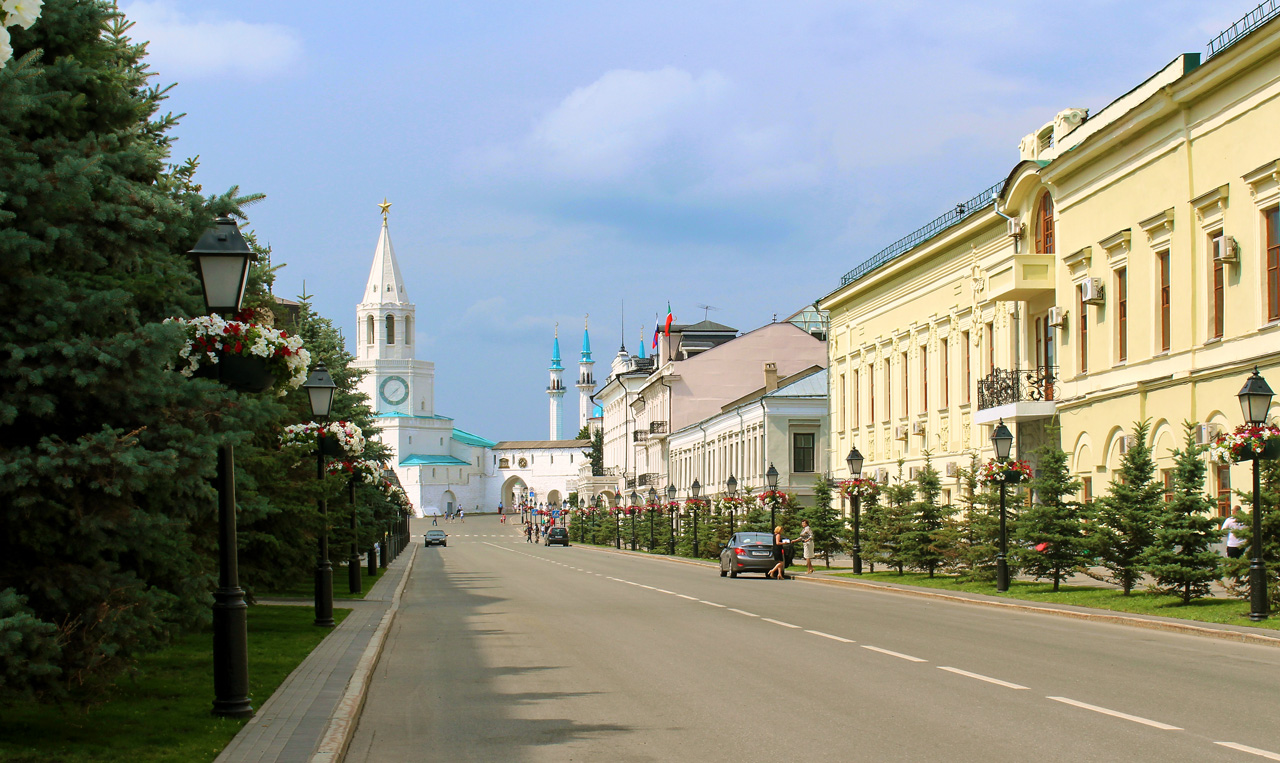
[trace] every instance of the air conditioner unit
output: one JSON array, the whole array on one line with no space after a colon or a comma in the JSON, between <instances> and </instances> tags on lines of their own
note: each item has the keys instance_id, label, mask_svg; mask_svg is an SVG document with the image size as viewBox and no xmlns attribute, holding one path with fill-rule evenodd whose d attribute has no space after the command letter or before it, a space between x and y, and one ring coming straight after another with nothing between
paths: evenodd
<instances>
[{"instance_id":1,"label":"air conditioner unit","mask_svg":"<svg viewBox=\"0 0 1280 763\"><path fill-rule=\"evenodd\" d=\"M1080 283L1081 291L1081 298L1084 303L1092 305L1099 305L1104 304L1104 293L1103 282L1101 278L1088 278Z\"/></svg>"},{"instance_id":2,"label":"air conditioner unit","mask_svg":"<svg viewBox=\"0 0 1280 763\"><path fill-rule=\"evenodd\" d=\"M1055 306L1049 308L1047 320L1049 325L1055 327L1064 327L1067 317L1067 309Z\"/></svg>"},{"instance_id":3,"label":"air conditioner unit","mask_svg":"<svg viewBox=\"0 0 1280 763\"><path fill-rule=\"evenodd\" d=\"M1237 239L1233 236L1225 236L1221 246L1214 255L1214 260L1218 262L1229 263L1234 263L1238 261L1240 250L1240 245Z\"/></svg>"},{"instance_id":4,"label":"air conditioner unit","mask_svg":"<svg viewBox=\"0 0 1280 763\"><path fill-rule=\"evenodd\" d=\"M889 472L887 468L877 468L875 471L875 480L880 483L887 483L889 478Z\"/></svg>"},{"instance_id":5,"label":"air conditioner unit","mask_svg":"<svg viewBox=\"0 0 1280 763\"><path fill-rule=\"evenodd\" d=\"M913 480L917 479L922 470L922 467L913 466L908 469L909 478Z\"/></svg>"},{"instance_id":6,"label":"air conditioner unit","mask_svg":"<svg viewBox=\"0 0 1280 763\"><path fill-rule=\"evenodd\" d=\"M959 468L957 462L947 462L945 466L945 477L955 477L959 476Z\"/></svg>"},{"instance_id":7,"label":"air conditioner unit","mask_svg":"<svg viewBox=\"0 0 1280 763\"><path fill-rule=\"evenodd\" d=\"M1207 445L1212 443L1222 431L1221 425L1217 424L1206 423L1197 425L1196 432L1195 441L1197 445Z\"/></svg>"},{"instance_id":8,"label":"air conditioner unit","mask_svg":"<svg viewBox=\"0 0 1280 763\"><path fill-rule=\"evenodd\" d=\"M908 439L908 425L898 425L895 429L895 438L900 441Z\"/></svg>"},{"instance_id":9,"label":"air conditioner unit","mask_svg":"<svg viewBox=\"0 0 1280 763\"><path fill-rule=\"evenodd\" d=\"M1016 216L1006 220L1007 224L1007 236L1017 239L1023 235L1023 228L1020 217Z\"/></svg>"},{"instance_id":10,"label":"air conditioner unit","mask_svg":"<svg viewBox=\"0 0 1280 763\"><path fill-rule=\"evenodd\" d=\"M1120 445L1120 452L1122 455L1126 453L1138 443L1135 435L1126 435L1121 438Z\"/></svg>"},{"instance_id":11,"label":"air conditioner unit","mask_svg":"<svg viewBox=\"0 0 1280 763\"><path fill-rule=\"evenodd\" d=\"M922 421L911 422L911 435L926 435L926 423Z\"/></svg>"}]
</instances>

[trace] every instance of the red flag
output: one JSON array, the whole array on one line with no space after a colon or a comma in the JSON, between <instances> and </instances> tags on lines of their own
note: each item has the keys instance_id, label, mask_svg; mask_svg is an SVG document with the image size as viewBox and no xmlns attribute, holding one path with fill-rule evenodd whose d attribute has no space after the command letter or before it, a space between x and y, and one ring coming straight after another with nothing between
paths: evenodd
<instances>
[{"instance_id":1,"label":"red flag","mask_svg":"<svg viewBox=\"0 0 1280 763\"><path fill-rule=\"evenodd\" d=\"M670 302L668 302L668 312L665 323L665 335L669 337L670 333L671 326L673 322L674 317L671 309Z\"/></svg>"}]
</instances>

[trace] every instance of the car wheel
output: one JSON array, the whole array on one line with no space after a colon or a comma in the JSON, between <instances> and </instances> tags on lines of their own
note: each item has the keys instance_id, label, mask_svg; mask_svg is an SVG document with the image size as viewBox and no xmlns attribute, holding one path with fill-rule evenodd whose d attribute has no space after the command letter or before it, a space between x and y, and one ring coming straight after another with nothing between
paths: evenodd
<instances>
[{"instance_id":1,"label":"car wheel","mask_svg":"<svg viewBox=\"0 0 1280 763\"><path fill-rule=\"evenodd\" d=\"M719 571L721 577L726 577L728 574L728 570L721 568Z\"/></svg>"},{"instance_id":2,"label":"car wheel","mask_svg":"<svg viewBox=\"0 0 1280 763\"><path fill-rule=\"evenodd\" d=\"M734 578L738 577L738 572L735 570L730 569L729 574L729 578Z\"/></svg>"},{"instance_id":3,"label":"car wheel","mask_svg":"<svg viewBox=\"0 0 1280 763\"><path fill-rule=\"evenodd\" d=\"M447 542L440 543L442 547L447 547Z\"/></svg>"}]
</instances>

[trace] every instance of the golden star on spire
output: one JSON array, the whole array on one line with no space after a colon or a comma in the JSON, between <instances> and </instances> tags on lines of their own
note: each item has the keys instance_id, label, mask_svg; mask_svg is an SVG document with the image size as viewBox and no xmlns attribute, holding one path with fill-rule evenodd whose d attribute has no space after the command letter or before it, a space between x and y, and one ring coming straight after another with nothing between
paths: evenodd
<instances>
[{"instance_id":1,"label":"golden star on spire","mask_svg":"<svg viewBox=\"0 0 1280 763\"><path fill-rule=\"evenodd\" d=\"M384 225L387 221L389 210L393 203L388 202L384 195L384 201L378 204L382 214L384 223Z\"/></svg>"}]
</instances>

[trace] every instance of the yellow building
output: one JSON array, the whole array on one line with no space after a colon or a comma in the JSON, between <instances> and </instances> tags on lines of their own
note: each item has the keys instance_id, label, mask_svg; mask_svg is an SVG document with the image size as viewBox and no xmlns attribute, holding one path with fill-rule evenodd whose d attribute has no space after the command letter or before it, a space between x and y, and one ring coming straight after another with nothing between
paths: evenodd
<instances>
[{"instance_id":1,"label":"yellow building","mask_svg":"<svg viewBox=\"0 0 1280 763\"><path fill-rule=\"evenodd\" d=\"M1002 181L851 270L818 307L830 311L830 470L845 475L845 455L854 445L865 455L867 471L884 476L903 458L908 468L921 466L928 451L938 471L953 477L973 453L990 458L989 426L1002 419L1014 430L1016 451L1025 459L1052 434L1055 422L1072 471L1084 481L1084 498L1103 491L1131 439L1134 420L1151 419L1150 442L1162 470L1172 467L1171 451L1182 444L1181 422L1197 422L1202 439L1242 422L1236 395L1253 365L1280 385L1280 18L1239 24L1212 42L1207 56L1185 54L1095 114L1068 108L1020 142L1020 160ZM1229 500L1232 469L1214 469L1208 487Z\"/></svg>"}]
</instances>

